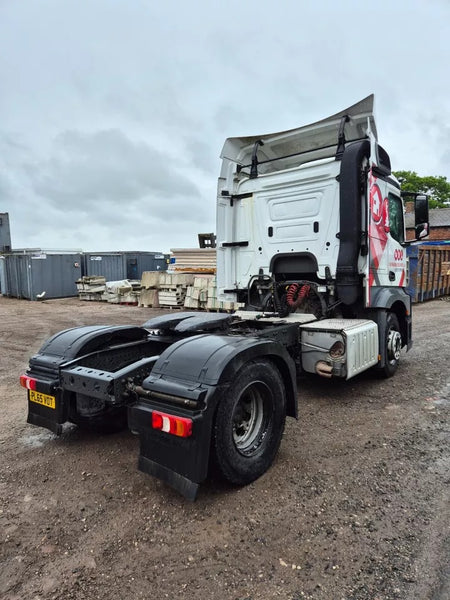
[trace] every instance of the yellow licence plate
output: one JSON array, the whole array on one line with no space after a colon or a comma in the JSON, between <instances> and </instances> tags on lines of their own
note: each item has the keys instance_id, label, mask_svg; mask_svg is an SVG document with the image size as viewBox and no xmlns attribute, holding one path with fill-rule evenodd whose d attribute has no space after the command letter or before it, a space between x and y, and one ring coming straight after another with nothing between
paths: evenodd
<instances>
[{"instance_id":1,"label":"yellow licence plate","mask_svg":"<svg viewBox=\"0 0 450 600\"><path fill-rule=\"evenodd\" d=\"M40 404L49 408L56 409L56 400L54 396L47 395L33 390L29 390L29 400L36 403Z\"/></svg>"}]
</instances>

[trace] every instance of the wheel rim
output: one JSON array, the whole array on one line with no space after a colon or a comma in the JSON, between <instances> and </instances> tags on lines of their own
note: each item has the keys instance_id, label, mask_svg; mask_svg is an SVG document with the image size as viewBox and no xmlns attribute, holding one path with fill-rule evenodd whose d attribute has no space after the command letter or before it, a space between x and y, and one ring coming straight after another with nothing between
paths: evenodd
<instances>
[{"instance_id":1,"label":"wheel rim","mask_svg":"<svg viewBox=\"0 0 450 600\"><path fill-rule=\"evenodd\" d=\"M387 350L388 358L389 362L394 363L399 360L400 356L401 348L401 333L395 330L390 330L388 335L387 346Z\"/></svg>"},{"instance_id":2,"label":"wheel rim","mask_svg":"<svg viewBox=\"0 0 450 600\"><path fill-rule=\"evenodd\" d=\"M270 393L269 388L261 382L251 382L242 392L235 406L232 419L233 429L233 440L237 449L241 454L248 455L254 453L262 443L268 428L268 421L267 398Z\"/></svg>"}]
</instances>

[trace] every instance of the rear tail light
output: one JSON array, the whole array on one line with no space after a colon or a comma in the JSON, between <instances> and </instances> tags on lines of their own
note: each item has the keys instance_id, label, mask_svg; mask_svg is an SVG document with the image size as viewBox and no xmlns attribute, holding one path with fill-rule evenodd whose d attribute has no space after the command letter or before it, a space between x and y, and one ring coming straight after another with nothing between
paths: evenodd
<instances>
[{"instance_id":1,"label":"rear tail light","mask_svg":"<svg viewBox=\"0 0 450 600\"><path fill-rule=\"evenodd\" d=\"M36 390L36 383L37 383L36 379L26 375L21 375L20 378L20 385L29 390Z\"/></svg>"},{"instance_id":2,"label":"rear tail light","mask_svg":"<svg viewBox=\"0 0 450 600\"><path fill-rule=\"evenodd\" d=\"M192 419L181 417L171 415L157 411L152 411L152 427L155 429L160 430L173 435L186 438L192 435Z\"/></svg>"}]
</instances>

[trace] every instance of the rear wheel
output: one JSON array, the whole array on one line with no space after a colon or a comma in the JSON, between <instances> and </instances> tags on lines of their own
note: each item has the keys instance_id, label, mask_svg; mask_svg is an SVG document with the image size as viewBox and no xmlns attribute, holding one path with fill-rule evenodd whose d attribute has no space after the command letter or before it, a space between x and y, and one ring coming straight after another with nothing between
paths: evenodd
<instances>
[{"instance_id":1,"label":"rear wheel","mask_svg":"<svg viewBox=\"0 0 450 600\"><path fill-rule=\"evenodd\" d=\"M398 318L394 313L391 312L387 314L386 322L385 341L384 339L385 349L385 365L381 369L381 374L387 378L394 375L398 368L402 344L402 340Z\"/></svg>"},{"instance_id":2,"label":"rear wheel","mask_svg":"<svg viewBox=\"0 0 450 600\"><path fill-rule=\"evenodd\" d=\"M284 428L286 412L286 393L280 373L273 363L267 360L249 362L242 367L218 408L215 421L213 444L215 463L224 478L233 484L246 485L259 477L271 466L279 447Z\"/></svg>"}]
</instances>

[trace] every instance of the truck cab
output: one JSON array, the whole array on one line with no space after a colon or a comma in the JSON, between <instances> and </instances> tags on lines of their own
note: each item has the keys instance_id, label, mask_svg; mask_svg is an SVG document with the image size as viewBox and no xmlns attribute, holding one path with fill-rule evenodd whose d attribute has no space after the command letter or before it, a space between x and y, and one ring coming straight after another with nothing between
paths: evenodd
<instances>
[{"instance_id":1,"label":"truck cab","mask_svg":"<svg viewBox=\"0 0 450 600\"><path fill-rule=\"evenodd\" d=\"M379 325L380 367L384 368L399 352L399 347L411 347L411 301L406 292L408 264L405 248L404 208L399 183L392 174L389 155L378 143L373 106L375 97L371 95L354 105L328 118L297 129L265 135L227 139L222 150L222 166L218 184L217 207L217 276L219 293L224 300L244 302L250 310L273 310L287 314L293 312L312 312L318 317L370 318ZM390 336L395 338L390 355L386 354L386 334L388 312L398 331Z\"/></svg>"}]
</instances>

